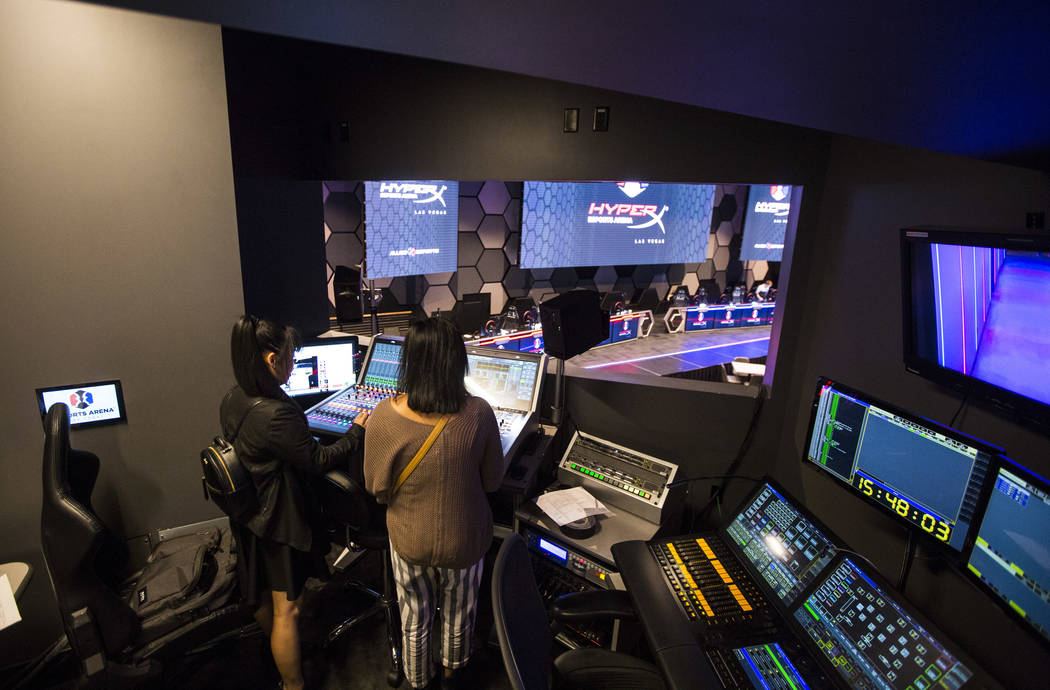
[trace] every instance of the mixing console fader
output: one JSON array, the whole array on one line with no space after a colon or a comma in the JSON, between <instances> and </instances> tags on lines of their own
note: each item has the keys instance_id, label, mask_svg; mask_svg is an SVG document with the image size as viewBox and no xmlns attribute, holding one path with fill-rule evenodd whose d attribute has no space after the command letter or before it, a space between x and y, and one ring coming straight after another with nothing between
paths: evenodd
<instances>
[{"instance_id":1,"label":"mixing console fader","mask_svg":"<svg viewBox=\"0 0 1050 690\"><path fill-rule=\"evenodd\" d=\"M346 432L352 424L355 417L362 412L371 413L381 401L396 394L400 368L400 362L403 337L390 335L378 335L373 337L362 370L362 375L356 385L349 386L307 410L306 415L309 428L316 433L340 435Z\"/></svg>"},{"instance_id":2,"label":"mixing console fader","mask_svg":"<svg viewBox=\"0 0 1050 690\"><path fill-rule=\"evenodd\" d=\"M763 595L726 546L717 537L693 536L653 542L650 547L677 599L691 621L697 624L701 635L711 643L747 632L747 636L765 634L775 628L771 611Z\"/></svg>"},{"instance_id":3,"label":"mixing console fader","mask_svg":"<svg viewBox=\"0 0 1050 690\"><path fill-rule=\"evenodd\" d=\"M310 409L307 413L308 424L312 430L341 434L347 431L358 414L362 412L371 413L379 402L397 393L395 388L379 386L357 385L347 388Z\"/></svg>"}]
</instances>

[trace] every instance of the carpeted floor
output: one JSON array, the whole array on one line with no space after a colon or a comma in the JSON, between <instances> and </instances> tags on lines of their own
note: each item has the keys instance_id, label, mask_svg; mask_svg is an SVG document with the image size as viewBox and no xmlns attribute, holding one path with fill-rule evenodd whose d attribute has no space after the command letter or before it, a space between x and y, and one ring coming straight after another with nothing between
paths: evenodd
<instances>
[{"instance_id":1,"label":"carpeted floor","mask_svg":"<svg viewBox=\"0 0 1050 690\"><path fill-rule=\"evenodd\" d=\"M311 580L304 594L300 627L304 645L304 670L310 689L348 688L366 690L387 688L386 675L390 667L385 618L381 613L358 625L326 649L322 644L329 630L346 618L369 607L370 601L365 595L346 589L345 582L348 577L360 580L377 590L381 589L381 566L379 554L371 553L363 556L344 573L340 573L327 583ZM163 687L169 689L221 688L225 690L242 690L277 687L279 679L264 636L256 636L228 643L214 650L171 666L166 672ZM498 647L493 645L490 581L487 572L482 585L472 658L459 680L461 687L479 690L509 688ZM487 557L487 563L494 559L494 552Z\"/></svg>"}]
</instances>

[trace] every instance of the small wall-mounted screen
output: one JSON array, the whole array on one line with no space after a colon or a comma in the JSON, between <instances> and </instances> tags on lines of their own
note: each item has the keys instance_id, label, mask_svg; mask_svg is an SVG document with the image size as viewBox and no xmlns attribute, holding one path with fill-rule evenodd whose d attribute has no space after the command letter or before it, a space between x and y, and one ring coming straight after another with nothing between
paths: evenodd
<instances>
[{"instance_id":1,"label":"small wall-mounted screen","mask_svg":"<svg viewBox=\"0 0 1050 690\"><path fill-rule=\"evenodd\" d=\"M63 403L68 407L71 427L98 426L123 422L127 420L120 380L113 380L35 389L37 400L42 418L55 403Z\"/></svg>"}]
</instances>

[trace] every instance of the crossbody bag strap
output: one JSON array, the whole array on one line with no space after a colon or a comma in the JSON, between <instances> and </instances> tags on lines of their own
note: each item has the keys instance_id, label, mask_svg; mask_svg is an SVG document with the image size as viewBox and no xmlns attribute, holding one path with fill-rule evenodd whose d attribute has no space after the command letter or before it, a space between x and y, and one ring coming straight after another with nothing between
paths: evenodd
<instances>
[{"instance_id":1,"label":"crossbody bag strap","mask_svg":"<svg viewBox=\"0 0 1050 690\"><path fill-rule=\"evenodd\" d=\"M437 422L419 450L415 455L407 466L401 472L391 492L391 496L397 492L401 486L412 473L429 450L448 421L450 417L446 416Z\"/></svg>"}]
</instances>

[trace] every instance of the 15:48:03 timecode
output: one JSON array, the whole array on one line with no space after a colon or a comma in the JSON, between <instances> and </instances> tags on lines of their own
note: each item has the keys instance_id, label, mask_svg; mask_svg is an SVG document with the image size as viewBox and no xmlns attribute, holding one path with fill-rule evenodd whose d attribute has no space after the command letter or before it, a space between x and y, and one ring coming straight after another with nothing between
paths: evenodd
<instances>
[{"instance_id":1,"label":"15:48:03 timecode","mask_svg":"<svg viewBox=\"0 0 1050 690\"><path fill-rule=\"evenodd\" d=\"M865 477L856 475L856 488L865 495L879 502L885 503L890 510L903 517L943 542L948 542L952 532L952 525L925 511L882 487Z\"/></svg>"}]
</instances>

